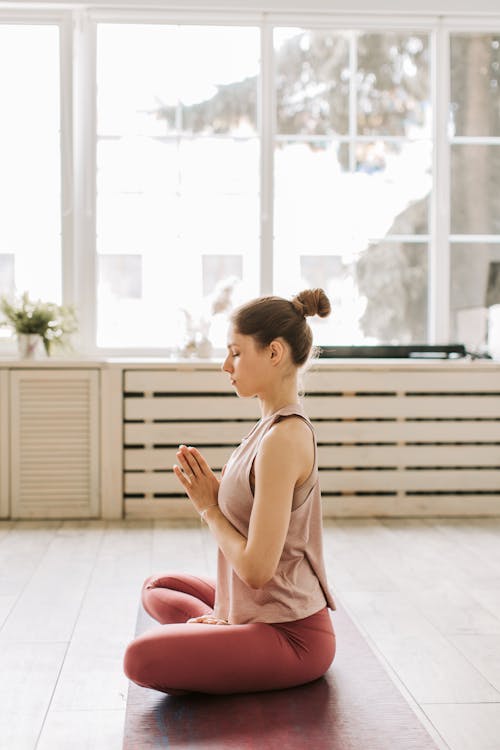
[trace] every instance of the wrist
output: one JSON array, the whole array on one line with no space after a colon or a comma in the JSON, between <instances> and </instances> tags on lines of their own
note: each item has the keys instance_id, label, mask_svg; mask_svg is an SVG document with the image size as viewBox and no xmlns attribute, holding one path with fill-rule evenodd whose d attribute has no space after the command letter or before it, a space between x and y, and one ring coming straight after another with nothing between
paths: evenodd
<instances>
[{"instance_id":1,"label":"wrist","mask_svg":"<svg viewBox=\"0 0 500 750\"><path fill-rule=\"evenodd\" d=\"M207 523L207 514L215 509L218 509L218 505L219 504L215 503L205 507L200 513L200 519L206 523Z\"/></svg>"}]
</instances>

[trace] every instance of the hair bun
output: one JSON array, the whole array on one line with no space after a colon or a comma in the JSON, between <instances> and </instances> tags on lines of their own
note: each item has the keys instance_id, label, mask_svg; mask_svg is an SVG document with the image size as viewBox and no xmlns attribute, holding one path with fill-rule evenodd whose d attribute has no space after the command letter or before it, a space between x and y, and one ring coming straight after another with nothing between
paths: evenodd
<instances>
[{"instance_id":1,"label":"hair bun","mask_svg":"<svg viewBox=\"0 0 500 750\"><path fill-rule=\"evenodd\" d=\"M319 288L303 290L292 298L291 302L298 313L305 317L317 315L320 317L325 317L329 315L331 311L331 304L324 290Z\"/></svg>"}]
</instances>

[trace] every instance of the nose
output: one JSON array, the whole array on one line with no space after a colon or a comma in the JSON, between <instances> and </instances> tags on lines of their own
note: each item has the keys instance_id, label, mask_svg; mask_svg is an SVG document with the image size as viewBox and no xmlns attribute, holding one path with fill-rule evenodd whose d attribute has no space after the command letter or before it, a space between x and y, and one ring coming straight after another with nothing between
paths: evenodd
<instances>
[{"instance_id":1,"label":"nose","mask_svg":"<svg viewBox=\"0 0 500 750\"><path fill-rule=\"evenodd\" d=\"M222 370L226 372L230 372L232 371L232 367L230 364L230 355L228 354L224 360L222 366Z\"/></svg>"}]
</instances>

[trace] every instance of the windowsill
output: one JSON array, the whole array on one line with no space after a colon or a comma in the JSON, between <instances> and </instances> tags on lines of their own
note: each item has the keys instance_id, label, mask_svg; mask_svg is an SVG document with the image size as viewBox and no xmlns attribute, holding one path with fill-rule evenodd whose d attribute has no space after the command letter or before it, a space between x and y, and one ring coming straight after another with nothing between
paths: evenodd
<instances>
[{"instance_id":1,"label":"windowsill","mask_svg":"<svg viewBox=\"0 0 500 750\"><path fill-rule=\"evenodd\" d=\"M29 360L11 356L0 356L0 369L13 369L24 368L28 369L79 368L95 367L100 368L137 369L142 368L161 369L184 369L217 370L221 368L223 357L201 358L145 357L120 356L122 357L96 356L52 357ZM500 366L500 360L459 358L455 359L403 358L384 359L380 358L363 359L359 358L322 358L314 361L312 369L320 369L436 369L440 368L453 369L488 369Z\"/></svg>"}]
</instances>

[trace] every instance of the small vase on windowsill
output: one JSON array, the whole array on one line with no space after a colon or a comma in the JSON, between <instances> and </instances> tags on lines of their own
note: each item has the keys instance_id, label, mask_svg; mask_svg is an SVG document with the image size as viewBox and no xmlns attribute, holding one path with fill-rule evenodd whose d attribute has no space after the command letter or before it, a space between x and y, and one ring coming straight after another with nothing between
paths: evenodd
<instances>
[{"instance_id":1,"label":"small vase on windowsill","mask_svg":"<svg viewBox=\"0 0 500 750\"><path fill-rule=\"evenodd\" d=\"M46 358L47 356L42 337L38 334L29 334L17 333L18 354L20 359L37 360Z\"/></svg>"}]
</instances>

